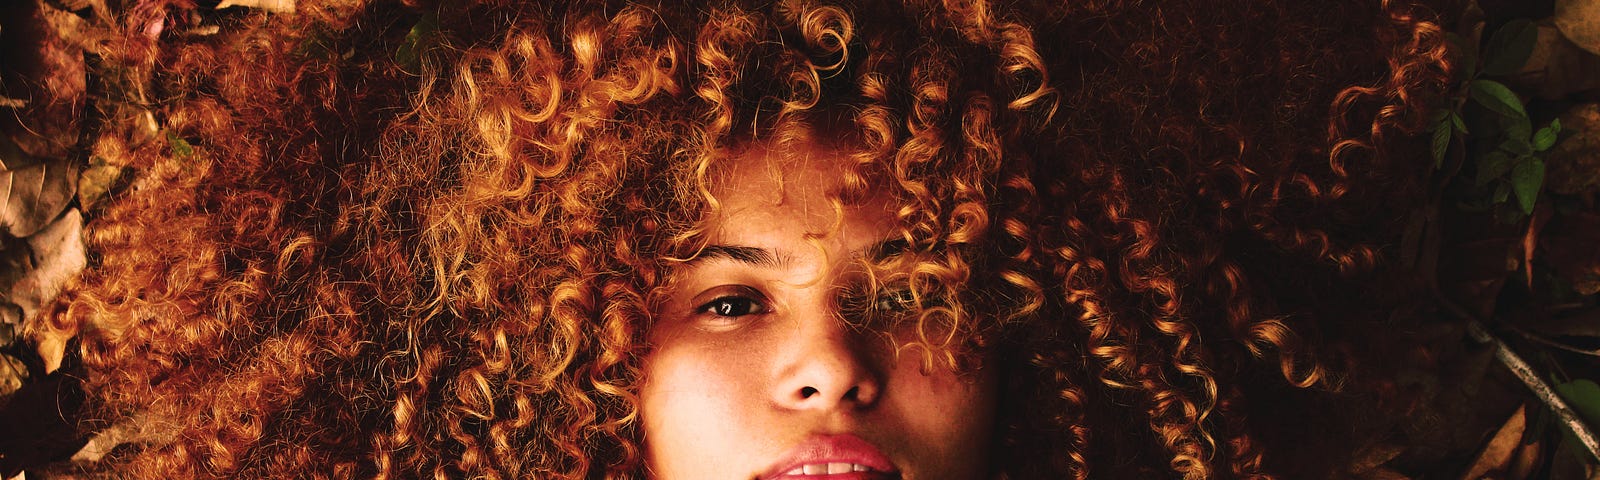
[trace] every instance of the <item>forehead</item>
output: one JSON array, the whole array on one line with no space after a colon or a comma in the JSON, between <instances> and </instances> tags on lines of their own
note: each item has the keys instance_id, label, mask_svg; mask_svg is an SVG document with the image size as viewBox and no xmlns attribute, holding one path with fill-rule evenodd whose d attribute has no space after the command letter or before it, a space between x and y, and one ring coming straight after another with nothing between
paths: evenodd
<instances>
[{"instance_id":1,"label":"forehead","mask_svg":"<svg viewBox=\"0 0 1600 480\"><path fill-rule=\"evenodd\" d=\"M799 141L785 144L759 143L728 153L713 168L710 189L718 204L709 233L712 244L781 247L799 237L832 238L847 245L840 245L846 249L878 241L888 236L894 223L888 195L876 192L862 202L846 205L839 197L840 188L845 184L853 161L845 151L812 141Z\"/></svg>"}]
</instances>

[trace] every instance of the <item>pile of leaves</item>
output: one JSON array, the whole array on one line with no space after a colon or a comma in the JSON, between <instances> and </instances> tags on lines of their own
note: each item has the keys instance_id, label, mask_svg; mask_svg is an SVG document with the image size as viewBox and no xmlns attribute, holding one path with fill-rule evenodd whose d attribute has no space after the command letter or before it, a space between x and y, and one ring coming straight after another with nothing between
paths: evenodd
<instances>
[{"instance_id":1,"label":"pile of leaves","mask_svg":"<svg viewBox=\"0 0 1600 480\"><path fill-rule=\"evenodd\" d=\"M1436 293L1441 318L1439 337L1460 346L1449 363L1417 377L1432 397L1413 427L1420 442L1404 455L1395 451L1396 466L1413 473L1476 479L1600 479L1596 434L1600 427L1600 268L1600 56L1600 1L1511 2L1486 0L1468 6L1449 38L1454 50L1455 90L1431 116L1433 174L1430 202L1414 211L1400 251L1403 261L1425 277Z\"/></svg>"},{"instance_id":2,"label":"pile of leaves","mask_svg":"<svg viewBox=\"0 0 1600 480\"><path fill-rule=\"evenodd\" d=\"M1519 1L1485 0L1445 16L1460 19L1452 34L1455 90L1431 115L1432 171L1429 202L1413 211L1397 253L1405 266L1421 274L1436 292L1439 320L1424 336L1445 347L1434 353L1440 361L1400 375L1410 389L1423 392L1406 441L1374 446L1349 472L1363 478L1600 479L1592 436L1600 420L1600 232L1600 0ZM193 154L187 142L164 131L150 91L153 66L127 57L127 31L142 32L150 49L162 35L215 35L204 14L246 7L292 15L292 0L223 1L189 16L181 33L160 21L146 25L119 25L103 0L24 0L0 6L0 231L0 479L25 470L45 476L67 462L92 462L122 441L114 430L92 439L79 438L71 419L70 339L29 332L25 327L90 260L82 244L85 221L93 221L96 205L126 188L125 154L148 142L163 142L174 155ZM412 69L434 25L432 17L422 17L395 56L396 63Z\"/></svg>"}]
</instances>

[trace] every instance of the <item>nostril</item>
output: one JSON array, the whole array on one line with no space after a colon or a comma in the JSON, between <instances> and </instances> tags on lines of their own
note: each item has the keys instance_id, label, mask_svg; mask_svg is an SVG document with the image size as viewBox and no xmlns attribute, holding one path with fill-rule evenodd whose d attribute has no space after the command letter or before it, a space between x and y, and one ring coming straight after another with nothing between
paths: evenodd
<instances>
[{"instance_id":1,"label":"nostril","mask_svg":"<svg viewBox=\"0 0 1600 480\"><path fill-rule=\"evenodd\" d=\"M802 399L807 399L819 393L817 389L813 387L808 386L801 389L800 394Z\"/></svg>"},{"instance_id":2,"label":"nostril","mask_svg":"<svg viewBox=\"0 0 1600 480\"><path fill-rule=\"evenodd\" d=\"M859 401L860 391L860 386L853 386L846 392L843 398L847 400L854 401Z\"/></svg>"}]
</instances>

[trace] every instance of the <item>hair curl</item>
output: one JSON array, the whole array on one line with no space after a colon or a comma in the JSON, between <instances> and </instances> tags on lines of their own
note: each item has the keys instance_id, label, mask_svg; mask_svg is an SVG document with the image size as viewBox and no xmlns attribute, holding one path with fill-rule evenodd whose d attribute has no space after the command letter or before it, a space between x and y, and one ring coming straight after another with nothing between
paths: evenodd
<instances>
[{"instance_id":1,"label":"hair curl","mask_svg":"<svg viewBox=\"0 0 1600 480\"><path fill-rule=\"evenodd\" d=\"M121 61L154 71L164 125L194 151L161 142L111 146L138 175L89 225L94 264L34 328L79 331L93 429L138 415L172 434L169 441L119 452L105 467L128 478L353 477L611 478L643 475L636 390L655 293L671 281L672 266L704 245L703 223L719 207L711 187L722 150L756 141L791 142L817 130L840 136L849 174L841 204L885 190L898 202L899 232L909 245L904 278L921 305L919 337L931 362L957 363L964 337L998 353L1007 379L995 472L1008 478L1299 478L1336 469L1343 449L1264 448L1348 418L1325 408L1364 399L1337 387L1367 381L1367 343L1402 299L1388 292L1403 284L1384 249L1397 239L1395 205L1415 204L1428 170L1413 138L1449 76L1443 36L1429 9L1395 0L1348 2L1067 2L910 1L901 6L786 0L769 5L732 0L692 9L642 2L479 2L467 6L357 1L302 4L296 15L199 11L184 1L147 3L126 13L130 26L155 14L176 24L196 17L223 25L216 37L169 36ZM1352 447L1357 435L1320 432L1318 447ZM420 51L417 65L402 65L392 51Z\"/></svg>"}]
</instances>

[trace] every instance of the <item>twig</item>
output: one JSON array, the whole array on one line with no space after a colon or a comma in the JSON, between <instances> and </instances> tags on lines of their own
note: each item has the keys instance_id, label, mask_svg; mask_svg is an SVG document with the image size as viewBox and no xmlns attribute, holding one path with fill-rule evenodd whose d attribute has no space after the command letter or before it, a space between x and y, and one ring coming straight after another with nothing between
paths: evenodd
<instances>
[{"instance_id":1,"label":"twig","mask_svg":"<svg viewBox=\"0 0 1600 480\"><path fill-rule=\"evenodd\" d=\"M1443 298L1438 298L1439 302L1448 310L1466 320L1468 334L1477 342L1490 345L1494 350L1496 358L1503 364L1520 380L1556 415L1564 426L1573 433L1593 459L1600 460L1600 442L1589 428L1566 403L1526 362L1499 339L1485 329L1472 313Z\"/></svg>"},{"instance_id":2,"label":"twig","mask_svg":"<svg viewBox=\"0 0 1600 480\"><path fill-rule=\"evenodd\" d=\"M1510 329L1524 338L1540 344L1570 352L1584 355L1600 357L1600 349L1585 349L1573 346L1554 340L1547 338L1542 335L1512 326Z\"/></svg>"}]
</instances>

